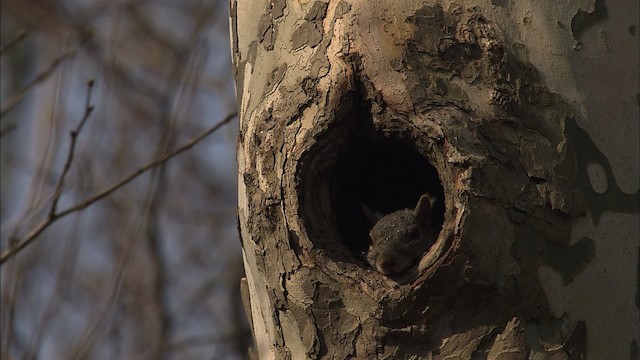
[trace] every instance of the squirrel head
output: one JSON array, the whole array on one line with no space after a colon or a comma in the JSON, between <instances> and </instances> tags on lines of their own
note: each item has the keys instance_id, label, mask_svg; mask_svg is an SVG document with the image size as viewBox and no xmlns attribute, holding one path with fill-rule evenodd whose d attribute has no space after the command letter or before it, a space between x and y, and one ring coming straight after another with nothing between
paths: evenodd
<instances>
[{"instance_id":1,"label":"squirrel head","mask_svg":"<svg viewBox=\"0 0 640 360\"><path fill-rule=\"evenodd\" d=\"M364 214L375 224L370 232L371 242L367 256L367 260L375 270L387 276L392 277L404 274L413 269L418 263L423 255L436 240L430 224L432 201L428 195L423 195L418 202L414 210L407 209L394 212L384 216L371 210L363 205Z\"/></svg>"}]
</instances>

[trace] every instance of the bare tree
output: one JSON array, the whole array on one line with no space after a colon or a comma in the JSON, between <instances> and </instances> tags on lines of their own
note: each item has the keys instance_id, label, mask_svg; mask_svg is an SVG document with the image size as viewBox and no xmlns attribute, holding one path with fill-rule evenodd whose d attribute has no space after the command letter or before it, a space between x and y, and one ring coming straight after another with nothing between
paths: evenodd
<instances>
[{"instance_id":1,"label":"bare tree","mask_svg":"<svg viewBox=\"0 0 640 360\"><path fill-rule=\"evenodd\" d=\"M0 256L2 289L0 357L27 359L157 359L244 358L249 337L236 284L242 273L236 228L235 165L233 158L237 128L228 49L227 3L216 1L32 1L2 0L2 91L0 110L2 185Z\"/></svg>"},{"instance_id":2,"label":"bare tree","mask_svg":"<svg viewBox=\"0 0 640 360\"><path fill-rule=\"evenodd\" d=\"M638 359L639 136L638 109L638 2L576 4L523 2L375 1L324 1L231 2L232 46L240 114L239 169L239 215L246 277L244 283L258 356L262 359L376 359ZM374 270L367 261L370 228L361 205L386 213L414 207L423 192L437 198L429 222L440 234L425 255L417 254L417 275L402 282Z\"/></svg>"}]
</instances>

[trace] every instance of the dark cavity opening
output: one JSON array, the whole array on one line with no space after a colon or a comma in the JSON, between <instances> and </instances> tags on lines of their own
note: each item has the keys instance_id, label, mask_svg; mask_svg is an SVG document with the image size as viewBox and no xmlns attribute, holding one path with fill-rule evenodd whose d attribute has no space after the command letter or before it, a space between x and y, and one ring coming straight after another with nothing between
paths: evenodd
<instances>
[{"instance_id":1,"label":"dark cavity opening","mask_svg":"<svg viewBox=\"0 0 640 360\"><path fill-rule=\"evenodd\" d=\"M432 212L431 223L434 228L441 230L444 219L444 193L436 169L414 147L401 142L387 139L372 139L353 143L337 162L331 204L335 218L337 230L344 244L357 259L364 260L370 243L369 232L373 225L364 215L362 204L375 211L386 214L403 209L414 209L421 194L428 193L437 198Z\"/></svg>"}]
</instances>

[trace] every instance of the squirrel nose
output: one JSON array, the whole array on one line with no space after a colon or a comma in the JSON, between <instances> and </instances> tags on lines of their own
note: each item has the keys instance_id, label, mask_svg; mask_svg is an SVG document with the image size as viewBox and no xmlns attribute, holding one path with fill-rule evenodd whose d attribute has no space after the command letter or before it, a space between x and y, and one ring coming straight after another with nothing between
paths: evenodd
<instances>
[{"instance_id":1,"label":"squirrel nose","mask_svg":"<svg viewBox=\"0 0 640 360\"><path fill-rule=\"evenodd\" d=\"M396 272L395 270L396 264L396 260L392 258L383 258L378 261L376 265L378 271L383 274L386 275L392 274Z\"/></svg>"}]
</instances>

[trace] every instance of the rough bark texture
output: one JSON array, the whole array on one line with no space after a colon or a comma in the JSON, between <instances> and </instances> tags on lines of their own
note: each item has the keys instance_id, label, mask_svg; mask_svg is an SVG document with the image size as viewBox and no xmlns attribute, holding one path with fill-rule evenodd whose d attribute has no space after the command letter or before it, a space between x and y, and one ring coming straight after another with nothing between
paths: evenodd
<instances>
[{"instance_id":1,"label":"rough bark texture","mask_svg":"<svg viewBox=\"0 0 640 360\"><path fill-rule=\"evenodd\" d=\"M637 2L564 4L528 2L517 4L498 0L457 3L446 1L271 1L260 4L248 0L231 3L232 42L241 124L238 151L239 173L239 216L256 349L262 359L342 358L497 359L633 359L638 357L638 137ZM422 192L436 193L442 201L432 220L442 229L437 242L420 262L421 275L410 284L398 284L371 269L364 260L369 227L360 208L363 203L385 212L412 207Z\"/></svg>"}]
</instances>

